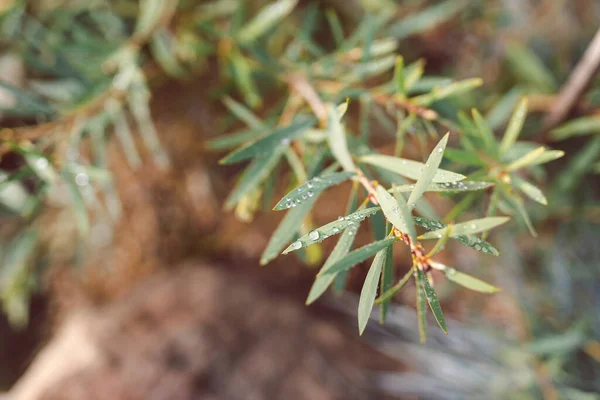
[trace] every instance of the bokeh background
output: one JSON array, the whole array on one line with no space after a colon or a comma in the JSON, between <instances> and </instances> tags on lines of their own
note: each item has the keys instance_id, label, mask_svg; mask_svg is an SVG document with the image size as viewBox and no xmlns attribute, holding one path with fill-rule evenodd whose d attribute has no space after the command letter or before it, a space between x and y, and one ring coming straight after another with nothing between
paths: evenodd
<instances>
[{"instance_id":1,"label":"bokeh background","mask_svg":"<svg viewBox=\"0 0 600 400\"><path fill-rule=\"evenodd\" d=\"M223 210L223 204L241 168L218 165L224 153L213 141L242 127L221 102L225 94L247 101L220 59L230 39L224 32L236 23L239 8L256 11L267 2L234 0L164 2L119 0L109 1L0 1L0 296L4 311L0 317L0 388L10 398L186 399L367 399L600 399L600 180L600 76L600 2L593 0L299 1L295 14L316 10L316 42L325 45L333 40L325 25L329 13L336 12L346 31L352 33L363 20L387 12L398 52L408 63L423 58L428 83L481 76L483 86L451 102L458 109L479 108L496 132L502 132L520 96L528 95L530 112L521 138L564 151L566 156L533 172L548 198L548 207L528 201L525 205L539 236L533 237L518 217L493 233L489 239L502 253L500 257L485 257L455 246L444 251L446 259L503 289L491 297L442 282L437 289L449 324L449 336L431 327L426 345L419 345L413 287L407 287L396 298L385 326L374 317L362 338L356 332L356 302L368 265L353 268L345 294L327 296L308 308L303 304L318 267L293 256L281 257L261 268L259 258L281 216L269 208ZM338 216L351 187L342 185L325 192L313 214L314 221L325 224ZM589 79L569 105L560 102L574 79L587 74ZM123 113L114 90L125 87L132 115ZM373 115L372 129L384 137L390 118ZM277 102L277 91L267 91L258 115L269 115L269 105ZM272 34L299 29L293 13ZM56 184L44 174L48 164L59 171L66 184ZM435 210L449 210L448 199L427 197ZM162 15L145 27L141 13ZM407 258L397 258L396 269L408 270ZM272 189L280 196L287 192L283 181ZM379 149L384 152L394 146L382 139ZM28 177L24 164L42 179ZM368 227L357 240L368 241ZM323 252L330 252L333 244L323 243Z\"/></svg>"}]
</instances>

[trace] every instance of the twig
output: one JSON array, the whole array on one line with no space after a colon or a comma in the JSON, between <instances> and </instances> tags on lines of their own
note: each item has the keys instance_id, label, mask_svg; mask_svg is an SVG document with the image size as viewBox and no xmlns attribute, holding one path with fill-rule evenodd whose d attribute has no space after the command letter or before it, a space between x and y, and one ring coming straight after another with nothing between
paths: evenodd
<instances>
[{"instance_id":1,"label":"twig","mask_svg":"<svg viewBox=\"0 0 600 400\"><path fill-rule=\"evenodd\" d=\"M593 78L600 68L600 28L592 40L586 51L560 92L558 99L553 105L543 124L543 131L546 132L560 124L568 115L589 86Z\"/></svg>"}]
</instances>

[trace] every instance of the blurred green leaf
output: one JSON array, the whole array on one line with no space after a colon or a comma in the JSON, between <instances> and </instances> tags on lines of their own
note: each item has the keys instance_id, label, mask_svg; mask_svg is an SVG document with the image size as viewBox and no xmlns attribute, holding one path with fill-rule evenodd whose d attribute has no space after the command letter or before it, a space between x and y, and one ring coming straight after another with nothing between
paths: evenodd
<instances>
[{"instance_id":1,"label":"blurred green leaf","mask_svg":"<svg viewBox=\"0 0 600 400\"><path fill-rule=\"evenodd\" d=\"M411 268L403 277L398 283L381 294L381 295L375 302L375 304L381 304L392 299L394 295L395 295L407 284L411 277L414 273L414 268Z\"/></svg>"},{"instance_id":2,"label":"blurred green leaf","mask_svg":"<svg viewBox=\"0 0 600 400\"><path fill-rule=\"evenodd\" d=\"M416 284L416 302L418 322L418 326L420 341L423 345L426 341L427 331L427 308L426 296L424 288L424 284L422 282L422 274L414 273Z\"/></svg>"},{"instance_id":3,"label":"blurred green leaf","mask_svg":"<svg viewBox=\"0 0 600 400\"><path fill-rule=\"evenodd\" d=\"M528 83L537 89L547 92L555 92L558 87L551 72L546 67L540 58L528 47L522 43L512 42L507 46L505 55L509 65L514 72L524 83Z\"/></svg>"},{"instance_id":4,"label":"blurred green leaf","mask_svg":"<svg viewBox=\"0 0 600 400\"><path fill-rule=\"evenodd\" d=\"M288 141L301 134L313 126L316 122L314 118L301 118L287 126L274 129L273 131L262 137L239 148L220 160L220 164L230 164L239 162L251 158L263 156L273 152L275 148L284 144Z\"/></svg>"},{"instance_id":5,"label":"blurred green leaf","mask_svg":"<svg viewBox=\"0 0 600 400\"><path fill-rule=\"evenodd\" d=\"M543 205L548 205L547 200L543 193L539 188L523 179L517 177L513 177L513 180L518 188L531 199Z\"/></svg>"},{"instance_id":6,"label":"blurred green leaf","mask_svg":"<svg viewBox=\"0 0 600 400\"><path fill-rule=\"evenodd\" d=\"M278 24L280 24L283 19L291 13L298 3L298 0L277 0L267 5L250 21L241 28L237 35L237 37L241 42L246 43L252 42L273 28Z\"/></svg>"},{"instance_id":7,"label":"blurred green leaf","mask_svg":"<svg viewBox=\"0 0 600 400\"><path fill-rule=\"evenodd\" d=\"M500 290L496 287L462 272L460 272L453 268L448 268L444 271L448 279L466 288L476 291L484 293L494 293Z\"/></svg>"},{"instance_id":8,"label":"blurred green leaf","mask_svg":"<svg viewBox=\"0 0 600 400\"><path fill-rule=\"evenodd\" d=\"M516 141L522 129L525 119L527 115L527 107L528 103L527 98L523 98L519 103L512 116L508 126L502 139L500 146L500 157L509 150Z\"/></svg>"},{"instance_id":9,"label":"blurred green leaf","mask_svg":"<svg viewBox=\"0 0 600 400\"><path fill-rule=\"evenodd\" d=\"M333 155L345 171L354 172L356 168L349 153L348 148L345 131L340 121L339 113L335 107L331 105L327 108L328 118L328 142Z\"/></svg>"},{"instance_id":10,"label":"blurred green leaf","mask_svg":"<svg viewBox=\"0 0 600 400\"><path fill-rule=\"evenodd\" d=\"M559 141L575 136L580 136L600 133L600 116L592 116L590 117L584 117L572 120L555 129L550 132L552 139Z\"/></svg>"},{"instance_id":11,"label":"blurred green leaf","mask_svg":"<svg viewBox=\"0 0 600 400\"><path fill-rule=\"evenodd\" d=\"M458 0L448 0L427 8L419 12L403 18L398 22L389 27L389 34L399 39L403 39L409 36L425 32L432 29L454 17L460 11L464 8L466 2Z\"/></svg>"},{"instance_id":12,"label":"blurred green leaf","mask_svg":"<svg viewBox=\"0 0 600 400\"><path fill-rule=\"evenodd\" d=\"M454 82L442 87L436 87L429 93L411 98L412 103L422 106L426 106L449 97L459 95L472 90L482 85L483 81L479 78L473 78L458 82Z\"/></svg>"}]
</instances>

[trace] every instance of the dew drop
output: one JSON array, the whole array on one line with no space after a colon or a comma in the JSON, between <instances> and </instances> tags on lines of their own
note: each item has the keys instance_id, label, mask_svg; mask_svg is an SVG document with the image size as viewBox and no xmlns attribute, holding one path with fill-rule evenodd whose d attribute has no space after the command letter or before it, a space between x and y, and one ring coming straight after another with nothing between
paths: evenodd
<instances>
[{"instance_id":1,"label":"dew drop","mask_svg":"<svg viewBox=\"0 0 600 400\"><path fill-rule=\"evenodd\" d=\"M440 147L438 147L437 150L438 153L442 153L443 151L444 150Z\"/></svg>"},{"instance_id":2,"label":"dew drop","mask_svg":"<svg viewBox=\"0 0 600 400\"><path fill-rule=\"evenodd\" d=\"M318 239L319 239L319 232L315 230L314 230L310 232L308 236L309 238L310 239L314 241Z\"/></svg>"},{"instance_id":3,"label":"dew drop","mask_svg":"<svg viewBox=\"0 0 600 400\"><path fill-rule=\"evenodd\" d=\"M399 212L400 211L398 206L394 206L392 209L393 213L398 214Z\"/></svg>"},{"instance_id":4,"label":"dew drop","mask_svg":"<svg viewBox=\"0 0 600 400\"><path fill-rule=\"evenodd\" d=\"M309 197L307 196L309 195L305 194L303 196L302 194L302 199L305 200Z\"/></svg>"},{"instance_id":5,"label":"dew drop","mask_svg":"<svg viewBox=\"0 0 600 400\"><path fill-rule=\"evenodd\" d=\"M353 230L349 230L348 233L349 237L350 236L354 235L355 231Z\"/></svg>"},{"instance_id":6,"label":"dew drop","mask_svg":"<svg viewBox=\"0 0 600 400\"><path fill-rule=\"evenodd\" d=\"M474 246L475 250L480 251L481 250L481 246L478 244Z\"/></svg>"},{"instance_id":7,"label":"dew drop","mask_svg":"<svg viewBox=\"0 0 600 400\"><path fill-rule=\"evenodd\" d=\"M313 184L309 181L306 186L307 186L308 189L311 189L313 186Z\"/></svg>"},{"instance_id":8,"label":"dew drop","mask_svg":"<svg viewBox=\"0 0 600 400\"><path fill-rule=\"evenodd\" d=\"M337 234L339 231L340 230L336 227L335 226L332 230L333 234Z\"/></svg>"},{"instance_id":9,"label":"dew drop","mask_svg":"<svg viewBox=\"0 0 600 400\"><path fill-rule=\"evenodd\" d=\"M314 193L312 191L308 191L307 194L309 198L312 197L313 197Z\"/></svg>"},{"instance_id":10,"label":"dew drop","mask_svg":"<svg viewBox=\"0 0 600 400\"><path fill-rule=\"evenodd\" d=\"M416 207L415 206L415 203L411 203L410 206L412 208Z\"/></svg>"},{"instance_id":11,"label":"dew drop","mask_svg":"<svg viewBox=\"0 0 600 400\"><path fill-rule=\"evenodd\" d=\"M470 225L470 228L473 230L477 229L477 225L473 223L473 224Z\"/></svg>"},{"instance_id":12,"label":"dew drop","mask_svg":"<svg viewBox=\"0 0 600 400\"><path fill-rule=\"evenodd\" d=\"M454 268L448 268L447 270L447 274L452 276L453 275L457 274L456 273L456 269Z\"/></svg>"},{"instance_id":13,"label":"dew drop","mask_svg":"<svg viewBox=\"0 0 600 400\"><path fill-rule=\"evenodd\" d=\"M88 185L89 181L89 178L87 174L80 172L75 176L75 180L76 184L80 186L84 186Z\"/></svg>"},{"instance_id":14,"label":"dew drop","mask_svg":"<svg viewBox=\"0 0 600 400\"><path fill-rule=\"evenodd\" d=\"M294 242L293 242L291 246L292 249L295 250L300 249L302 247L302 243L298 240Z\"/></svg>"},{"instance_id":15,"label":"dew drop","mask_svg":"<svg viewBox=\"0 0 600 400\"><path fill-rule=\"evenodd\" d=\"M45 158L40 158L36 160L35 164L37 168L42 169L46 168L49 164L48 160Z\"/></svg>"},{"instance_id":16,"label":"dew drop","mask_svg":"<svg viewBox=\"0 0 600 400\"><path fill-rule=\"evenodd\" d=\"M344 221L344 217L343 216L339 216L338 219L338 221Z\"/></svg>"}]
</instances>

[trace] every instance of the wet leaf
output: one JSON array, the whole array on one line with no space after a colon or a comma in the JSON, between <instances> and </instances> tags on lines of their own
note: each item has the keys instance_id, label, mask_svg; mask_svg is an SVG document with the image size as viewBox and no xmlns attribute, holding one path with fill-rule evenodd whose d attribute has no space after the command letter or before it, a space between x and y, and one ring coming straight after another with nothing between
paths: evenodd
<instances>
[{"instance_id":1,"label":"wet leaf","mask_svg":"<svg viewBox=\"0 0 600 400\"><path fill-rule=\"evenodd\" d=\"M351 172L341 172L337 173L328 174L313 178L291 191L281 199L273 209L276 210L283 210L292 207L332 186L336 185L348 179L355 174Z\"/></svg>"},{"instance_id":2,"label":"wet leaf","mask_svg":"<svg viewBox=\"0 0 600 400\"><path fill-rule=\"evenodd\" d=\"M545 147L541 146L529 152L513 162L506 167L510 171L519 169L528 166L535 165L536 161L545 151Z\"/></svg>"},{"instance_id":3,"label":"wet leaf","mask_svg":"<svg viewBox=\"0 0 600 400\"><path fill-rule=\"evenodd\" d=\"M543 205L548 205L547 200L542 191L536 186L522 179L517 177L513 177L513 180L517 187L526 195L533 200Z\"/></svg>"},{"instance_id":4,"label":"wet leaf","mask_svg":"<svg viewBox=\"0 0 600 400\"><path fill-rule=\"evenodd\" d=\"M436 146L431 153L419 178L415 184L414 188L409 197L408 202L409 210L412 210L420 199L432 181L441 162L445 148L447 144L449 136L448 132Z\"/></svg>"},{"instance_id":5,"label":"wet leaf","mask_svg":"<svg viewBox=\"0 0 600 400\"><path fill-rule=\"evenodd\" d=\"M423 282L422 284L420 274L414 273L415 278L416 282L416 304L417 310L418 326L420 341L423 345L426 341L427 331L427 305Z\"/></svg>"},{"instance_id":6,"label":"wet leaf","mask_svg":"<svg viewBox=\"0 0 600 400\"><path fill-rule=\"evenodd\" d=\"M358 161L371 165L382 168L414 180L418 180L421 175L423 169L426 165L420 162L396 157L378 154L372 154L361 157ZM442 169L438 169L435 173L432 182L437 183L442 183L459 181L467 178L463 175Z\"/></svg>"},{"instance_id":7,"label":"wet leaf","mask_svg":"<svg viewBox=\"0 0 600 400\"><path fill-rule=\"evenodd\" d=\"M496 256L500 255L499 251L492 245L486 241L474 235L461 235L453 238L463 245L467 246L479 251ZM441 222L420 217L414 217L415 223L429 230L440 230L446 227L447 225Z\"/></svg>"},{"instance_id":8,"label":"wet leaf","mask_svg":"<svg viewBox=\"0 0 600 400\"><path fill-rule=\"evenodd\" d=\"M359 333L361 336L366 327L372 310L377 292L379 281L383 266L386 261L387 249L383 249L378 252L375 257L364 281L360 296L358 310L358 321Z\"/></svg>"},{"instance_id":9,"label":"wet leaf","mask_svg":"<svg viewBox=\"0 0 600 400\"><path fill-rule=\"evenodd\" d=\"M419 280L422 285L427 302L438 324L444 333L448 333L441 306L438 299L437 295L434 290L431 286L426 276L422 270L417 269L417 273L419 277Z\"/></svg>"},{"instance_id":10,"label":"wet leaf","mask_svg":"<svg viewBox=\"0 0 600 400\"><path fill-rule=\"evenodd\" d=\"M448 279L466 288L476 291L484 293L495 293L501 290L500 289L483 281L464 273L460 272L453 268L448 268L444 271Z\"/></svg>"},{"instance_id":11,"label":"wet leaf","mask_svg":"<svg viewBox=\"0 0 600 400\"><path fill-rule=\"evenodd\" d=\"M311 210L318 197L318 194L313 197L305 201L296 207L288 211L271 237L261 257L260 262L261 266L266 264L278 256L287 243L296 235L305 217Z\"/></svg>"},{"instance_id":12,"label":"wet leaf","mask_svg":"<svg viewBox=\"0 0 600 400\"><path fill-rule=\"evenodd\" d=\"M408 282L410 278L414 273L414 268L411 268L403 277L398 283L381 294L381 295L375 302L375 304L382 304L387 301L391 300Z\"/></svg>"},{"instance_id":13,"label":"wet leaf","mask_svg":"<svg viewBox=\"0 0 600 400\"><path fill-rule=\"evenodd\" d=\"M358 225L366 218L373 215L379 211L379 207L371 207L371 208L360 210L345 217L341 217L337 220L315 229L300 238L284 250L282 254L286 254L299 249L306 247L342 232L343 231L348 228L355 230Z\"/></svg>"},{"instance_id":14,"label":"wet leaf","mask_svg":"<svg viewBox=\"0 0 600 400\"><path fill-rule=\"evenodd\" d=\"M379 251L393 244L397 239L392 237L379 241L377 241L361 247L349 253L339 260L326 270L320 271L318 276L324 276L328 274L332 274L348 270L377 253Z\"/></svg>"},{"instance_id":15,"label":"wet leaf","mask_svg":"<svg viewBox=\"0 0 600 400\"><path fill-rule=\"evenodd\" d=\"M494 186L494 182L470 181L458 181L460 182L444 183L433 183L428 186L425 191L428 192L465 192L483 190L488 188ZM396 186L392 189L389 190L392 192L410 192L414 190L415 184L410 185L404 185Z\"/></svg>"},{"instance_id":16,"label":"wet leaf","mask_svg":"<svg viewBox=\"0 0 600 400\"><path fill-rule=\"evenodd\" d=\"M403 233L405 233L409 235L412 241L416 243L416 234L410 211L401 193L398 193L396 199L381 186L376 187L377 199L385 216L392 225Z\"/></svg>"},{"instance_id":17,"label":"wet leaf","mask_svg":"<svg viewBox=\"0 0 600 400\"><path fill-rule=\"evenodd\" d=\"M486 231L505 223L511 219L507 217L487 217L485 218L477 219L457 224L452 226L452 230L450 233L450 237L455 237L463 235L479 233ZM431 239L440 238L448 227L443 228L423 234L418 238L423 239Z\"/></svg>"}]
</instances>

